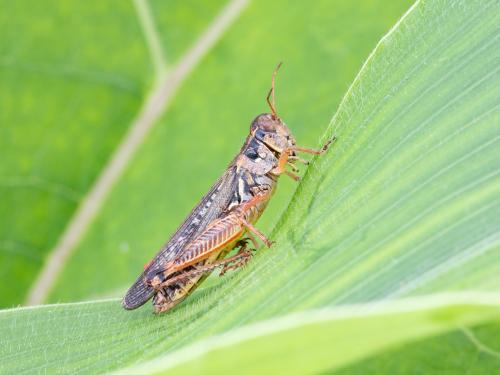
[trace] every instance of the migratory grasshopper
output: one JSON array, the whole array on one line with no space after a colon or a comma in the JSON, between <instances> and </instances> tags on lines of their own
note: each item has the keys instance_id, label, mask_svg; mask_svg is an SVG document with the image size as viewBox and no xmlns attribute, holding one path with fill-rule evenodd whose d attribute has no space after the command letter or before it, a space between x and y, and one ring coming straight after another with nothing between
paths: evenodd
<instances>
[{"instance_id":1,"label":"migratory grasshopper","mask_svg":"<svg viewBox=\"0 0 500 375\"><path fill-rule=\"evenodd\" d=\"M280 64L273 73L272 86L267 96L267 102L272 112L258 115L251 124L250 131L240 151L228 166L226 170L150 263L145 266L143 272L125 295L122 304L125 309L134 309L142 305L152 297L155 313L161 313L171 309L185 298L216 268L222 268L221 275L228 271L242 266L248 262L253 252L247 248L250 241L255 250L259 247L255 235L268 247L272 245L271 241L253 225L263 212L276 187L278 177L284 173L297 181L295 162L300 162L307 165L307 161L298 156L298 152L313 154L323 154L333 139L325 144L320 150L298 147L289 129L277 114L275 104L275 80ZM236 254L227 258L228 252L238 249Z\"/></svg>"}]
</instances>

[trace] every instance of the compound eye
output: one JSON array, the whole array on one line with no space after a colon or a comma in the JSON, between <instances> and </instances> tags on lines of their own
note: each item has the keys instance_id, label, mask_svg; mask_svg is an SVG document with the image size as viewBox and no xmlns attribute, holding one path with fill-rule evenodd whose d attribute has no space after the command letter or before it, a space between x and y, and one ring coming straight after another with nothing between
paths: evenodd
<instances>
[{"instance_id":1,"label":"compound eye","mask_svg":"<svg viewBox=\"0 0 500 375\"><path fill-rule=\"evenodd\" d=\"M254 135L256 139L260 141L264 141L265 135L266 137L266 131L261 128L259 128L255 131Z\"/></svg>"}]
</instances>

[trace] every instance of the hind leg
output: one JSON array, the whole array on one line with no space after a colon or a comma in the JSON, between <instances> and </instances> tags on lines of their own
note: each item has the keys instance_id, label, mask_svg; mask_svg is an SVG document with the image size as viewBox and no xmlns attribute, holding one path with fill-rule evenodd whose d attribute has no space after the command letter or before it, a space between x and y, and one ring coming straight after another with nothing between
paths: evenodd
<instances>
[{"instance_id":1,"label":"hind leg","mask_svg":"<svg viewBox=\"0 0 500 375\"><path fill-rule=\"evenodd\" d=\"M233 260L223 265L221 272L220 271L219 276L224 276L227 271L236 269L242 267L248 263L253 255L253 251L256 249L247 250L248 243L246 239L244 239L242 244L237 254L233 258ZM229 260L230 258L225 259Z\"/></svg>"},{"instance_id":2,"label":"hind leg","mask_svg":"<svg viewBox=\"0 0 500 375\"><path fill-rule=\"evenodd\" d=\"M210 272L217 268L222 267L221 276L229 270L238 268L242 266L248 262L253 254L251 250L241 250L236 254L228 258L215 262L211 264L205 265L200 266L195 269L181 273L178 275L168 279L161 283L155 285L155 288L161 289L162 288L166 288L173 285L186 280L192 277L202 275Z\"/></svg>"}]
</instances>

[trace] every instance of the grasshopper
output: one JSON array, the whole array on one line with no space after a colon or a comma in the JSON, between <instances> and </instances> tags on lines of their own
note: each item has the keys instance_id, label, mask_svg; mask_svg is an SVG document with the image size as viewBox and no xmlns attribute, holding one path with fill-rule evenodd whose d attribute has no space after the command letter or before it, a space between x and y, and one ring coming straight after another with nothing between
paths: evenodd
<instances>
[{"instance_id":1,"label":"grasshopper","mask_svg":"<svg viewBox=\"0 0 500 375\"><path fill-rule=\"evenodd\" d=\"M259 115L252 122L249 133L240 151L228 166L226 170L192 211L170 239L144 268L143 272L125 295L122 304L125 309L134 309L142 305L152 297L155 313L168 311L183 300L216 268L221 268L221 277L228 271L245 265L259 246L256 236L269 248L273 244L254 224L262 214L274 192L279 176L284 174L298 181L296 161L308 165L307 161L298 156L299 152L318 155L324 153L333 139L329 141L319 150L297 146L294 138L286 124L278 116L275 105L275 79L280 63L272 75L272 85L266 99L271 112ZM237 250L234 256L226 257L232 250ZM248 249L249 242L253 245L254 249Z\"/></svg>"}]
</instances>

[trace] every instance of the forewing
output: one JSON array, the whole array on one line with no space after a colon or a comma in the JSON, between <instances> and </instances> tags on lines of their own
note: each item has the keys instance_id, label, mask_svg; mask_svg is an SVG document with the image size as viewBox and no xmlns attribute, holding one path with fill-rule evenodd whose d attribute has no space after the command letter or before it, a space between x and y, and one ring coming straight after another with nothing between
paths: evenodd
<instances>
[{"instance_id":1,"label":"forewing","mask_svg":"<svg viewBox=\"0 0 500 375\"><path fill-rule=\"evenodd\" d=\"M161 249L150 264L138 278L128 291L123 300L122 305L127 309L135 309L143 304L152 297L154 290L144 282L150 279L163 269L164 265L182 251L188 242L192 240L206 228L212 221L220 216L224 210L228 207L235 192L237 173L236 166L232 164L191 212L185 220L176 231L172 237Z\"/></svg>"}]
</instances>

